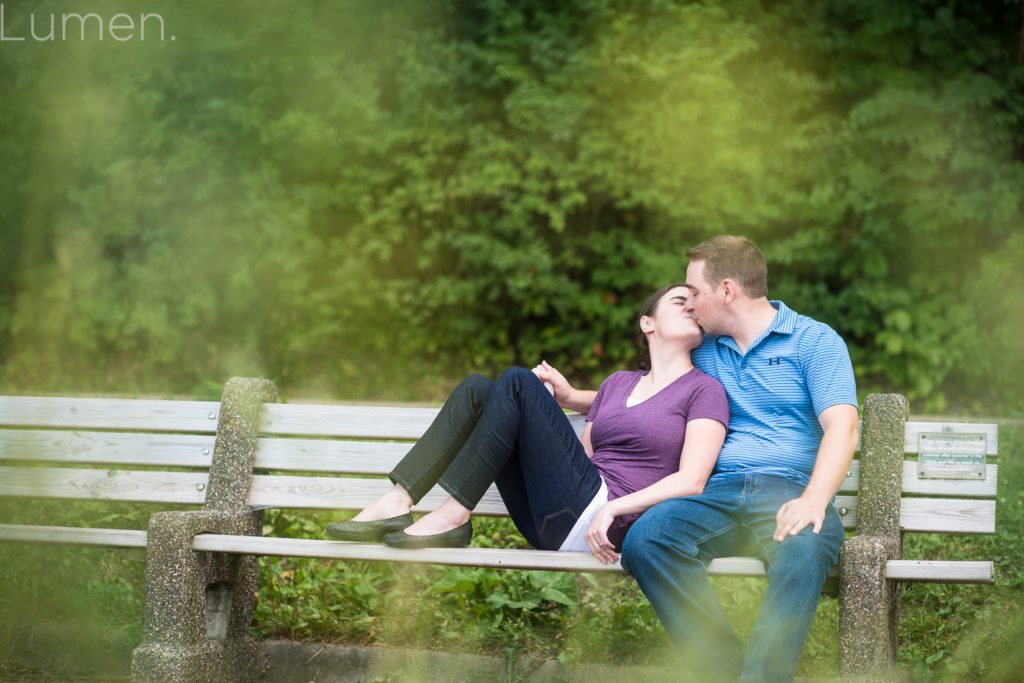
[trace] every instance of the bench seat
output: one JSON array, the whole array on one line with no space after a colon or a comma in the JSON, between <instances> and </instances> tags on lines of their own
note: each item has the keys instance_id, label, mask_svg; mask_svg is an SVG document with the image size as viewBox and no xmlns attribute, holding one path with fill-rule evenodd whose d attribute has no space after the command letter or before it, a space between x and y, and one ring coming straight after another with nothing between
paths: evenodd
<instances>
[{"instance_id":1,"label":"bench seat","mask_svg":"<svg viewBox=\"0 0 1024 683\"><path fill-rule=\"evenodd\" d=\"M254 583L256 556L279 556L606 573L623 572L619 564L603 565L586 553L484 548L403 550L382 545L260 536L263 509L323 510L364 508L391 486L385 476L432 421L438 409L391 406L276 404L276 391L266 380L231 380L221 402L27 397L0 397L0 496L142 503L176 506L203 506L201 510L157 513L146 531L0 524L0 542L147 548L146 634L132 665L137 680L157 680L168 662L201 678L209 673L209 648L245 667L250 614L230 609L232 593ZM993 584L994 562L983 560L934 560L901 558L899 536L905 533L988 534L995 533L998 435L995 425L905 421L905 398L872 395L866 404L862 438L865 450L853 464L835 500L844 524L856 542L844 544L844 555L867 554L874 558L866 566L859 560L844 558L832 573L841 588L840 647L844 671L858 673L894 661L899 582ZM925 479L916 459L922 440L937 435L974 435L984 441L988 463L970 479ZM844 622L842 600L866 600L860 592L843 593L845 586L872 583L871 574L883 582L875 599L888 614L890 636L871 623L865 629L886 642L866 662L849 658L848 632L861 626ZM708 569L713 576L763 577L765 568L758 558L717 558ZM496 489L490 487L474 514L484 516L508 516ZM436 487L413 510L433 510L447 495ZM201 648L183 645L181 632L204 631ZM186 603L203 614L195 618L178 611ZM582 432L583 415L571 415L576 432ZM895 405L904 413L891 420L871 416L892 414ZM174 608L167 606L167 591L180 595ZM865 480L871 480L874 493L865 497ZM873 401L885 410L868 410ZM883 519L890 507L896 516ZM877 493L889 501L880 506Z\"/></svg>"}]
</instances>

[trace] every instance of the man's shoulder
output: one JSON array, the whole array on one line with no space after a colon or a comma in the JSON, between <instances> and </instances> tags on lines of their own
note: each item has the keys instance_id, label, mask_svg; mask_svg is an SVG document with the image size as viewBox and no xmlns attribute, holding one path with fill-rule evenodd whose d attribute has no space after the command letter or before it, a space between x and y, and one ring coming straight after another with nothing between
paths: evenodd
<instances>
[{"instance_id":1,"label":"man's shoulder","mask_svg":"<svg viewBox=\"0 0 1024 683\"><path fill-rule=\"evenodd\" d=\"M827 323L797 312L787 306L779 300L779 306L780 316L785 319L785 325L791 330L791 334L797 339L801 346L807 346L811 348L818 342L828 339L842 341L841 337L832 326Z\"/></svg>"}]
</instances>

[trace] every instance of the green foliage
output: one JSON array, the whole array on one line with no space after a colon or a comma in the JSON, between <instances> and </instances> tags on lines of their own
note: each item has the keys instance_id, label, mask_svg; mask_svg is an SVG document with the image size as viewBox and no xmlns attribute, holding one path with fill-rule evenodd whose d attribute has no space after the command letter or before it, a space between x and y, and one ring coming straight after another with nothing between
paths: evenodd
<instances>
[{"instance_id":1,"label":"green foliage","mask_svg":"<svg viewBox=\"0 0 1024 683\"><path fill-rule=\"evenodd\" d=\"M4 43L0 73L9 90L0 114L0 381L23 391L181 392L208 397L230 374L269 375L286 395L438 399L455 377L548 359L585 384L633 361L632 318L648 292L683 275L685 246L724 231L753 236L769 255L772 294L834 326L849 342L862 390L893 387L908 393L919 410L1022 411L1015 380L1021 370L1021 207L1024 67L1017 59L1019 8L1002 0L968 3L866 0L709 3L517 0L290 3L274 0L259 10L190 1L163 9L173 41ZM30 14L55 11L55 4L8 7L7 34L26 35ZM97 0L93 12L113 14L116 3Z\"/></svg>"}]
</instances>

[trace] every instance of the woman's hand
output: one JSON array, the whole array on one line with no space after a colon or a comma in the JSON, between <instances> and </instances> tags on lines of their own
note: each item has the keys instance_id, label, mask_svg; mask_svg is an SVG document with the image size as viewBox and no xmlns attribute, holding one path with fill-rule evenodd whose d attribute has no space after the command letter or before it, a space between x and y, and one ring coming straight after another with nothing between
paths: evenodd
<instances>
[{"instance_id":1,"label":"woman's hand","mask_svg":"<svg viewBox=\"0 0 1024 683\"><path fill-rule=\"evenodd\" d=\"M560 404L566 400L572 389L565 377L557 370L545 361L538 365L531 370L544 384L547 389L556 399Z\"/></svg>"},{"instance_id":2,"label":"woman's hand","mask_svg":"<svg viewBox=\"0 0 1024 683\"><path fill-rule=\"evenodd\" d=\"M619 557L614 550L614 546L607 537L607 532L615 516L609 508L610 504L606 503L599 508L585 534L585 539L592 554L604 564L610 564L618 561Z\"/></svg>"}]
</instances>

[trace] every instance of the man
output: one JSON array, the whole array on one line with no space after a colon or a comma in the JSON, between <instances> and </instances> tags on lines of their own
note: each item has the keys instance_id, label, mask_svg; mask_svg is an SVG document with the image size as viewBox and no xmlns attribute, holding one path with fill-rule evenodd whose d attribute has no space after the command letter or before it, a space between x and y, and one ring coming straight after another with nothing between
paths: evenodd
<instances>
[{"instance_id":1,"label":"man","mask_svg":"<svg viewBox=\"0 0 1024 683\"><path fill-rule=\"evenodd\" d=\"M687 308L707 333L703 343L693 354L694 364L724 384L732 412L727 437L714 470L701 495L666 500L647 511L629 531L623 546L622 565L637 581L656 611L673 643L688 655L698 679L717 680L786 681L792 679L828 573L836 562L845 533L832 500L849 467L858 439L858 413L853 373L846 345L831 328L767 298L767 269L763 255L750 239L718 235L687 251L686 286L691 290ZM765 561L769 583L746 651L733 633L713 592L705 567L713 558L754 553ZM553 386L556 398L564 406L585 413L594 393L573 389L557 371L545 364L534 371Z\"/></svg>"}]
</instances>

